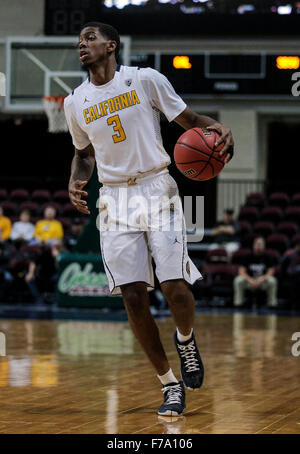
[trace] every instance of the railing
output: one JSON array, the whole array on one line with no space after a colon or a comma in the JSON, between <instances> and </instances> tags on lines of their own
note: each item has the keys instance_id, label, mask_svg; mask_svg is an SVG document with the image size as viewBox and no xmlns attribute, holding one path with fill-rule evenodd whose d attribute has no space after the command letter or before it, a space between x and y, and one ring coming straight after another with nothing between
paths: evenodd
<instances>
[{"instance_id":1,"label":"railing","mask_svg":"<svg viewBox=\"0 0 300 454\"><path fill-rule=\"evenodd\" d=\"M217 199L217 218L219 219L223 217L224 209L229 208L233 208L236 214L238 213L240 208L245 202L248 194L258 192L262 193L266 193L267 187L267 180L249 179L236 179L229 180L218 180Z\"/></svg>"}]
</instances>

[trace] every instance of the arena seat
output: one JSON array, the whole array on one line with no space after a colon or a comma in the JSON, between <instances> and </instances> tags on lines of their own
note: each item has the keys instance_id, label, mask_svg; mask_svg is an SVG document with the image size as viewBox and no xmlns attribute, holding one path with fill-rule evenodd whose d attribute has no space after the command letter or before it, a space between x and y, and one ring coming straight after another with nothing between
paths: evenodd
<instances>
[{"instance_id":1,"label":"arena seat","mask_svg":"<svg viewBox=\"0 0 300 454\"><path fill-rule=\"evenodd\" d=\"M280 206L269 206L262 209L260 220L274 222L272 223L277 223L281 221L283 218L283 212Z\"/></svg>"},{"instance_id":2,"label":"arena seat","mask_svg":"<svg viewBox=\"0 0 300 454\"><path fill-rule=\"evenodd\" d=\"M17 216L18 212L17 204L13 202L7 201L3 201L2 200L1 205L3 209L4 215L8 217L13 216Z\"/></svg>"},{"instance_id":3,"label":"arena seat","mask_svg":"<svg viewBox=\"0 0 300 454\"><path fill-rule=\"evenodd\" d=\"M271 235L267 238L266 243L268 249L274 249L278 251L281 254L287 249L289 245L289 241L287 236L283 234L278 234L276 233Z\"/></svg>"},{"instance_id":4,"label":"arena seat","mask_svg":"<svg viewBox=\"0 0 300 454\"><path fill-rule=\"evenodd\" d=\"M286 222L281 222L277 227L277 233L282 233L288 236L288 237L292 237L294 235L298 232L298 228L297 224L293 222L289 222L285 221Z\"/></svg>"},{"instance_id":5,"label":"arena seat","mask_svg":"<svg viewBox=\"0 0 300 454\"><path fill-rule=\"evenodd\" d=\"M80 216L80 212L70 203L66 203L63 207L63 216L66 217L75 218L73 217L78 217Z\"/></svg>"},{"instance_id":6,"label":"arena seat","mask_svg":"<svg viewBox=\"0 0 300 454\"><path fill-rule=\"evenodd\" d=\"M299 225L300 221L300 206L289 206L291 207L287 207L285 211L285 216L286 220L292 221L298 223Z\"/></svg>"},{"instance_id":7,"label":"arena seat","mask_svg":"<svg viewBox=\"0 0 300 454\"><path fill-rule=\"evenodd\" d=\"M65 232L69 230L71 222L69 218L65 217L60 217L56 219L59 221L60 221L63 227L64 231Z\"/></svg>"},{"instance_id":8,"label":"arena seat","mask_svg":"<svg viewBox=\"0 0 300 454\"><path fill-rule=\"evenodd\" d=\"M266 249L265 252L266 254L270 255L273 259L276 265L278 265L280 260L280 252L279 254L278 250L272 249Z\"/></svg>"},{"instance_id":9,"label":"arena seat","mask_svg":"<svg viewBox=\"0 0 300 454\"><path fill-rule=\"evenodd\" d=\"M14 202L19 204L21 203L29 200L29 194L28 190L24 189L16 189L10 192L10 200Z\"/></svg>"},{"instance_id":10,"label":"arena seat","mask_svg":"<svg viewBox=\"0 0 300 454\"><path fill-rule=\"evenodd\" d=\"M64 204L69 202L69 192L66 190L56 190L53 195L53 199L54 201L59 203Z\"/></svg>"},{"instance_id":11,"label":"arena seat","mask_svg":"<svg viewBox=\"0 0 300 454\"><path fill-rule=\"evenodd\" d=\"M255 223L253 227L253 232L256 234L264 236L262 237L266 237L268 236L274 232L275 228L274 224L272 222L264 221L259 221Z\"/></svg>"},{"instance_id":12,"label":"arena seat","mask_svg":"<svg viewBox=\"0 0 300 454\"><path fill-rule=\"evenodd\" d=\"M285 208L289 205L290 201L290 199L288 195L286 193L282 192L275 192L270 195L268 200L268 204L272 206L277 206L281 208Z\"/></svg>"},{"instance_id":13,"label":"arena seat","mask_svg":"<svg viewBox=\"0 0 300 454\"><path fill-rule=\"evenodd\" d=\"M207 253L207 262L210 263L227 263L228 261L228 256L227 251L223 248L218 248L210 250Z\"/></svg>"},{"instance_id":14,"label":"arena seat","mask_svg":"<svg viewBox=\"0 0 300 454\"><path fill-rule=\"evenodd\" d=\"M235 265L239 265L239 266L243 265L244 261L245 258L251 254L251 249L249 248L241 248L233 253L231 259L231 263Z\"/></svg>"},{"instance_id":15,"label":"arena seat","mask_svg":"<svg viewBox=\"0 0 300 454\"><path fill-rule=\"evenodd\" d=\"M8 199L8 194L6 189L0 189L0 203L2 203L2 201L7 201Z\"/></svg>"},{"instance_id":16,"label":"arena seat","mask_svg":"<svg viewBox=\"0 0 300 454\"><path fill-rule=\"evenodd\" d=\"M295 193L292 198L291 205L296 206L300 206L300 193Z\"/></svg>"},{"instance_id":17,"label":"arena seat","mask_svg":"<svg viewBox=\"0 0 300 454\"><path fill-rule=\"evenodd\" d=\"M300 241L300 233L298 233L292 237L291 244L294 247L298 241L299 243Z\"/></svg>"},{"instance_id":18,"label":"arena seat","mask_svg":"<svg viewBox=\"0 0 300 454\"><path fill-rule=\"evenodd\" d=\"M248 234L252 233L252 227L250 223L246 221L241 221L239 222L240 232L240 236L242 236L242 237Z\"/></svg>"},{"instance_id":19,"label":"arena seat","mask_svg":"<svg viewBox=\"0 0 300 454\"><path fill-rule=\"evenodd\" d=\"M257 221L259 217L259 212L257 208L258 207L253 207L245 206L240 209L238 220L241 221L245 221L251 223L253 223Z\"/></svg>"},{"instance_id":20,"label":"arena seat","mask_svg":"<svg viewBox=\"0 0 300 454\"><path fill-rule=\"evenodd\" d=\"M246 206L254 206L260 208L264 207L266 202L266 196L262 193L252 193L248 195L246 199Z\"/></svg>"},{"instance_id":21,"label":"arena seat","mask_svg":"<svg viewBox=\"0 0 300 454\"><path fill-rule=\"evenodd\" d=\"M34 190L31 196L32 201L34 201L37 203L44 203L48 201L50 201L51 197L50 193L48 190L44 189L36 189L38 190Z\"/></svg>"}]
</instances>

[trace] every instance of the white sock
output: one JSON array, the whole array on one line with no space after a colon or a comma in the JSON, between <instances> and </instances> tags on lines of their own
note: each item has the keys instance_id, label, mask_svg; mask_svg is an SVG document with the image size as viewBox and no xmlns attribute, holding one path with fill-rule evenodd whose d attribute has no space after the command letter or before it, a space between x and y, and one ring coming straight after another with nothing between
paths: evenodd
<instances>
[{"instance_id":1,"label":"white sock","mask_svg":"<svg viewBox=\"0 0 300 454\"><path fill-rule=\"evenodd\" d=\"M168 372L163 375L157 375L158 379L161 381L162 385L166 385L170 383L178 383L178 381L173 373L172 369L170 368Z\"/></svg>"},{"instance_id":2,"label":"white sock","mask_svg":"<svg viewBox=\"0 0 300 454\"><path fill-rule=\"evenodd\" d=\"M193 327L191 330L189 335L182 335L179 331L177 327L177 337L179 341L179 342L183 342L187 341L191 338L193 331Z\"/></svg>"}]
</instances>

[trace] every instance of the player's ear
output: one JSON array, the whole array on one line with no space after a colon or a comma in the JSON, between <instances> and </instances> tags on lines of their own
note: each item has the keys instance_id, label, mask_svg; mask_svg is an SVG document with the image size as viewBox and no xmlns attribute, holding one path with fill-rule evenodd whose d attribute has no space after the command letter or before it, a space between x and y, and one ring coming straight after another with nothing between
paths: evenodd
<instances>
[{"instance_id":1,"label":"player's ear","mask_svg":"<svg viewBox=\"0 0 300 454\"><path fill-rule=\"evenodd\" d=\"M116 41L110 40L109 40L107 44L107 48L108 52L112 52L115 51L115 50L117 46L117 45Z\"/></svg>"}]
</instances>

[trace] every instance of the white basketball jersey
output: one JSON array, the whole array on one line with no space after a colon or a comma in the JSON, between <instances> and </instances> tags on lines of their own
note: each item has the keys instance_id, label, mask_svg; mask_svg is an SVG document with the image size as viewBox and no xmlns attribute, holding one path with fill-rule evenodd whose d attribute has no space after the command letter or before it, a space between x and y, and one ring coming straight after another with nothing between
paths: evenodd
<instances>
[{"instance_id":1,"label":"white basketball jersey","mask_svg":"<svg viewBox=\"0 0 300 454\"><path fill-rule=\"evenodd\" d=\"M160 112L164 113L170 122L185 110L186 105L176 93L167 78L154 69L122 66L118 65L113 79L106 84L98 86L94 85L87 79L65 99L64 108L69 130L72 136L74 146L79 150L85 148L91 143L94 148L99 180L104 183L122 180L128 177L142 175L147 172L165 167L170 164L170 158L163 146L160 130Z\"/></svg>"}]
</instances>

